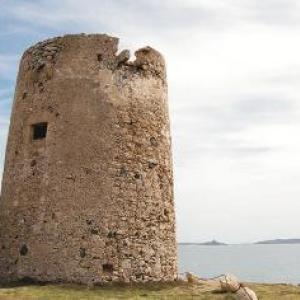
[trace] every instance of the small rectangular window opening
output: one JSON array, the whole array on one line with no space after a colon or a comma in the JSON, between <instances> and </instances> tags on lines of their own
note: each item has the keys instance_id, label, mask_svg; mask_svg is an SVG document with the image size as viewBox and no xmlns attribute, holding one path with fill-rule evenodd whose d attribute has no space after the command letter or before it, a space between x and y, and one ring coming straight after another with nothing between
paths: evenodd
<instances>
[{"instance_id":1,"label":"small rectangular window opening","mask_svg":"<svg viewBox=\"0 0 300 300\"><path fill-rule=\"evenodd\" d=\"M103 264L103 272L111 274L113 273L113 264L107 263L108 264Z\"/></svg>"},{"instance_id":2,"label":"small rectangular window opening","mask_svg":"<svg viewBox=\"0 0 300 300\"><path fill-rule=\"evenodd\" d=\"M32 125L33 131L33 140L44 139L46 137L47 133L47 125L49 125L45 122L41 122L41 123L34 124Z\"/></svg>"}]
</instances>

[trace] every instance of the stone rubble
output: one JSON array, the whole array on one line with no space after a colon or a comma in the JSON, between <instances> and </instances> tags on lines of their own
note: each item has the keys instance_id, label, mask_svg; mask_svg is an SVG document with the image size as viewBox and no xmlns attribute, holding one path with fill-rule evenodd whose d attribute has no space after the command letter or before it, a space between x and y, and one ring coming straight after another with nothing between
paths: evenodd
<instances>
[{"instance_id":1,"label":"stone rubble","mask_svg":"<svg viewBox=\"0 0 300 300\"><path fill-rule=\"evenodd\" d=\"M252 290L244 284L239 282L237 278L233 275L229 274L222 275L214 278L208 279L204 279L197 276L189 272L186 271L184 280L191 284L195 284L206 285L211 286L212 290L218 291L226 293L227 292L233 293L237 300L258 300L258 299L254 291Z\"/></svg>"}]
</instances>

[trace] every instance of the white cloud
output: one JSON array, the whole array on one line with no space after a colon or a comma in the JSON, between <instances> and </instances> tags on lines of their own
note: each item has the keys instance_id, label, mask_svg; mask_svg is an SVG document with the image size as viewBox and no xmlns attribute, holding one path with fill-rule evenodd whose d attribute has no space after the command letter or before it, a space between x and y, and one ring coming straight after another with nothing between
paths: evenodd
<instances>
[{"instance_id":1,"label":"white cloud","mask_svg":"<svg viewBox=\"0 0 300 300\"><path fill-rule=\"evenodd\" d=\"M0 89L0 166L1 174L4 166L5 152L7 136L9 124L9 113L7 107L9 106L10 100L8 99L2 98L3 95L6 95L7 91L3 90L1 91ZM1 187L1 182L2 176L0 176L0 185Z\"/></svg>"},{"instance_id":2,"label":"white cloud","mask_svg":"<svg viewBox=\"0 0 300 300\"><path fill-rule=\"evenodd\" d=\"M17 65L18 57L17 55L5 54L1 54L0 52L0 79L14 79L16 75L16 69ZM1 89L0 92L1 94Z\"/></svg>"}]
</instances>

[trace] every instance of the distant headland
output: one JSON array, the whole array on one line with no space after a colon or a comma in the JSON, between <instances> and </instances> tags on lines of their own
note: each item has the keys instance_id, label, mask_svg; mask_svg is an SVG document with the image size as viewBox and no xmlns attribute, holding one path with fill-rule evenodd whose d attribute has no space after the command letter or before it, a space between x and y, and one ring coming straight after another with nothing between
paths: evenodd
<instances>
[{"instance_id":1,"label":"distant headland","mask_svg":"<svg viewBox=\"0 0 300 300\"><path fill-rule=\"evenodd\" d=\"M273 240L269 240L259 241L254 244L300 244L300 239L275 239Z\"/></svg>"},{"instance_id":2,"label":"distant headland","mask_svg":"<svg viewBox=\"0 0 300 300\"><path fill-rule=\"evenodd\" d=\"M253 243L248 243L248 245L269 244L300 244L300 239L275 239L271 240L264 240ZM193 245L212 246L225 246L230 245L232 244L217 241L218 240L213 240L205 242L180 242L179 245ZM234 245L239 245L238 243Z\"/></svg>"}]
</instances>

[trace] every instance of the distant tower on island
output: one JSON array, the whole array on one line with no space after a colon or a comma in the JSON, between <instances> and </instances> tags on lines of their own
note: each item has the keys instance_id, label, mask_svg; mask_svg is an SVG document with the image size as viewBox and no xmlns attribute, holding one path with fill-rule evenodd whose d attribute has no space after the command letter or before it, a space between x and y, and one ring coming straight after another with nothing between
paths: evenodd
<instances>
[{"instance_id":1,"label":"distant tower on island","mask_svg":"<svg viewBox=\"0 0 300 300\"><path fill-rule=\"evenodd\" d=\"M0 281L15 281L27 278L38 281L57 281L85 283L89 284L110 281L128 282L171 281L177 277L177 253L173 193L173 184L165 64L162 56L149 46L136 51L136 60L129 62L129 51L125 50L118 54L118 38L97 34L86 35L82 34L54 38L39 43L25 51L20 64L11 118L0 204Z\"/></svg>"}]
</instances>

